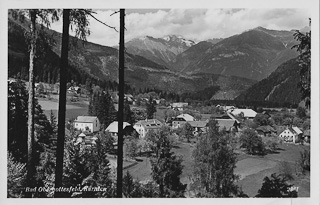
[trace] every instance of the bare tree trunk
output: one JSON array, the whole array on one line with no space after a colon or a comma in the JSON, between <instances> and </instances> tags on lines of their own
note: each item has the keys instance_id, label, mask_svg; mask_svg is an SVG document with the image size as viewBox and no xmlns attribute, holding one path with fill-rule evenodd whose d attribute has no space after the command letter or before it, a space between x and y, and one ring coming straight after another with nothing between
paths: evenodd
<instances>
[{"instance_id":1,"label":"bare tree trunk","mask_svg":"<svg viewBox=\"0 0 320 205\"><path fill-rule=\"evenodd\" d=\"M61 49L60 68L60 85L59 100L58 123L58 132L57 145L56 158L55 181L55 187L58 188L62 186L63 166L64 149L65 133L65 126L66 104L66 82L68 62L68 49L69 39L70 9L63 9L63 24L62 45ZM55 192L55 198L63 197L62 192Z\"/></svg>"},{"instance_id":2,"label":"bare tree trunk","mask_svg":"<svg viewBox=\"0 0 320 205\"><path fill-rule=\"evenodd\" d=\"M32 187L34 186L35 163L34 160L34 152L33 148L34 142L34 62L36 43L36 26L35 28L36 22L35 24L36 18L36 14L35 10L30 10L29 13L30 13L31 21L30 29L31 37L31 42L29 65L29 86L28 90L29 94L28 103L28 137L27 144L28 148L27 161L27 186ZM27 197L32 197L32 193L27 191L26 196Z\"/></svg>"},{"instance_id":3,"label":"bare tree trunk","mask_svg":"<svg viewBox=\"0 0 320 205\"><path fill-rule=\"evenodd\" d=\"M122 197L122 193L123 163L123 119L124 97L124 65L125 61L124 54L124 26L125 20L124 22L125 11L124 9L120 9L120 31L119 62L119 99L118 120L118 144L117 165L117 197L120 198Z\"/></svg>"}]
</instances>

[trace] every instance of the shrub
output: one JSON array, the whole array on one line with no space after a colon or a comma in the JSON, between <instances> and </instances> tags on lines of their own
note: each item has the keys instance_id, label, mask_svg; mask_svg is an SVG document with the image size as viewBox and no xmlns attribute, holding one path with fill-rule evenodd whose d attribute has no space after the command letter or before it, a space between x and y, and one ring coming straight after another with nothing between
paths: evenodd
<instances>
[{"instance_id":1,"label":"shrub","mask_svg":"<svg viewBox=\"0 0 320 205\"><path fill-rule=\"evenodd\" d=\"M300 158L297 162L298 168L300 168L300 170L304 175L305 171L310 171L310 150L306 150L305 148L305 150L300 152Z\"/></svg>"},{"instance_id":2,"label":"shrub","mask_svg":"<svg viewBox=\"0 0 320 205\"><path fill-rule=\"evenodd\" d=\"M15 198L22 197L23 193L23 189L22 187L24 183L26 175L26 166L24 163L16 162L10 153L8 153L7 172L7 197L10 198Z\"/></svg>"}]
</instances>

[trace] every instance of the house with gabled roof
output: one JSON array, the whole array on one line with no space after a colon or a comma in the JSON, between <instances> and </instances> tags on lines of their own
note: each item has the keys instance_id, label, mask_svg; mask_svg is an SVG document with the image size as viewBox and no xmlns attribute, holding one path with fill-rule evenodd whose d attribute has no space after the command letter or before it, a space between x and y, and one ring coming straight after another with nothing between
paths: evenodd
<instances>
[{"instance_id":1,"label":"house with gabled roof","mask_svg":"<svg viewBox=\"0 0 320 205\"><path fill-rule=\"evenodd\" d=\"M153 130L155 132L159 131L163 124L159 120L155 119L148 119L144 120L141 120L136 123L135 124L133 127L138 133L140 138L145 138L147 133L151 130Z\"/></svg>"},{"instance_id":2,"label":"house with gabled roof","mask_svg":"<svg viewBox=\"0 0 320 205\"><path fill-rule=\"evenodd\" d=\"M74 121L74 127L76 130L80 130L83 131L88 130L88 131L93 133L99 131L101 125L99 120L97 116L78 116Z\"/></svg>"},{"instance_id":3,"label":"house with gabled roof","mask_svg":"<svg viewBox=\"0 0 320 205\"><path fill-rule=\"evenodd\" d=\"M294 127L295 126L291 127L287 127L287 129L286 129L282 132L280 132L282 133L278 136L284 140L284 142L292 143L296 143L300 142L301 137L302 138L303 133L298 127Z\"/></svg>"},{"instance_id":4,"label":"house with gabled roof","mask_svg":"<svg viewBox=\"0 0 320 205\"><path fill-rule=\"evenodd\" d=\"M258 113L251 109L241 109L235 108L237 109L233 109L229 110L229 114L230 113L234 116L236 116L242 113L243 113L243 117L249 119L253 119L257 114Z\"/></svg>"},{"instance_id":5,"label":"house with gabled roof","mask_svg":"<svg viewBox=\"0 0 320 205\"><path fill-rule=\"evenodd\" d=\"M181 114L176 117L178 118L182 118L186 121L195 121L195 118L189 114Z\"/></svg>"}]
</instances>

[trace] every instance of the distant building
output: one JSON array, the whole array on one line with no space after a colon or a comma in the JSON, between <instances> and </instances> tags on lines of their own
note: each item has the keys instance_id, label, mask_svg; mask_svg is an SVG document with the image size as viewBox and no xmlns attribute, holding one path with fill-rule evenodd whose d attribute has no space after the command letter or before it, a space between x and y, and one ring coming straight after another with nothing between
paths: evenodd
<instances>
[{"instance_id":1,"label":"distant building","mask_svg":"<svg viewBox=\"0 0 320 205\"><path fill-rule=\"evenodd\" d=\"M194 131L193 132L194 136L195 135L202 133L207 133L208 123L208 121L187 121L186 123L188 122L190 124Z\"/></svg>"},{"instance_id":2,"label":"distant building","mask_svg":"<svg viewBox=\"0 0 320 205\"><path fill-rule=\"evenodd\" d=\"M256 128L257 133L261 136L270 136L272 134L276 134L277 131L272 127L269 125L265 125L267 126L260 126Z\"/></svg>"},{"instance_id":3,"label":"distant building","mask_svg":"<svg viewBox=\"0 0 320 205\"><path fill-rule=\"evenodd\" d=\"M279 136L281 138L286 142L297 143L301 140L303 133L298 127L287 127L287 129L286 129L282 132L281 133Z\"/></svg>"},{"instance_id":4,"label":"distant building","mask_svg":"<svg viewBox=\"0 0 320 205\"><path fill-rule=\"evenodd\" d=\"M234 116L236 116L242 113L243 113L243 117L249 119L253 119L257 114L258 113L251 109L241 109L235 108L237 109L233 109L229 110L229 114L230 113Z\"/></svg>"},{"instance_id":5,"label":"distant building","mask_svg":"<svg viewBox=\"0 0 320 205\"><path fill-rule=\"evenodd\" d=\"M100 122L98 118L99 117L93 116L78 116L74 122L74 127L75 129L83 131L87 130L91 132L96 132L100 130Z\"/></svg>"},{"instance_id":6,"label":"distant building","mask_svg":"<svg viewBox=\"0 0 320 205\"><path fill-rule=\"evenodd\" d=\"M133 127L139 134L140 138L145 138L147 133L151 130L155 131L155 132L159 130L163 124L158 120L156 119L147 119L145 120L141 120L136 123Z\"/></svg>"},{"instance_id":7,"label":"distant building","mask_svg":"<svg viewBox=\"0 0 320 205\"><path fill-rule=\"evenodd\" d=\"M181 114L176 117L178 118L182 118L186 121L195 121L195 118L189 114Z\"/></svg>"},{"instance_id":8,"label":"distant building","mask_svg":"<svg viewBox=\"0 0 320 205\"><path fill-rule=\"evenodd\" d=\"M234 131L237 132L239 127L239 123L236 120L232 119L214 119L218 122L219 130L220 131L224 129L228 132Z\"/></svg>"},{"instance_id":9,"label":"distant building","mask_svg":"<svg viewBox=\"0 0 320 205\"><path fill-rule=\"evenodd\" d=\"M105 131L109 132L113 138L114 137L117 141L118 133L118 121L115 121L113 122L107 127ZM131 134L134 130L133 126L130 124L126 122L123 122L123 131L124 135L131 135Z\"/></svg>"},{"instance_id":10,"label":"distant building","mask_svg":"<svg viewBox=\"0 0 320 205\"><path fill-rule=\"evenodd\" d=\"M188 106L188 103L180 102L176 103L172 103L171 106L172 109L180 111L184 110L185 107Z\"/></svg>"},{"instance_id":11,"label":"distant building","mask_svg":"<svg viewBox=\"0 0 320 205\"><path fill-rule=\"evenodd\" d=\"M168 121L170 124L170 121L173 129L177 129L183 126L186 122L187 121L183 118L175 117L177 118L174 118Z\"/></svg>"}]
</instances>

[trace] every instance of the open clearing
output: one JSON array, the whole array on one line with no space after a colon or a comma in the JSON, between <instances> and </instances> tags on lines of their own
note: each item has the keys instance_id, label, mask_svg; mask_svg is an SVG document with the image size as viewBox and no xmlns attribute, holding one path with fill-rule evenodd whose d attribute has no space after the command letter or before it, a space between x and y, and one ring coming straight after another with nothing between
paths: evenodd
<instances>
[{"instance_id":1,"label":"open clearing","mask_svg":"<svg viewBox=\"0 0 320 205\"><path fill-rule=\"evenodd\" d=\"M66 119L69 120L74 119L78 116L84 115L88 115L88 106L86 102L82 102L84 103L79 103L67 104L66 107ZM54 101L44 100L38 100L38 101L47 117L49 117L52 109L53 114L57 117L58 115L58 102Z\"/></svg>"},{"instance_id":2,"label":"open clearing","mask_svg":"<svg viewBox=\"0 0 320 205\"><path fill-rule=\"evenodd\" d=\"M58 110L58 102L51 101L45 100L38 100L38 101L41 106L43 110ZM66 107L66 109L77 109L81 108L81 107L74 105L67 104Z\"/></svg>"},{"instance_id":3,"label":"open clearing","mask_svg":"<svg viewBox=\"0 0 320 205\"><path fill-rule=\"evenodd\" d=\"M259 159L253 158L247 158L237 162L237 166L234 172L236 174L240 176L240 180L250 175L255 174L261 171L268 169L274 168L277 164L278 163L270 160Z\"/></svg>"}]
</instances>

